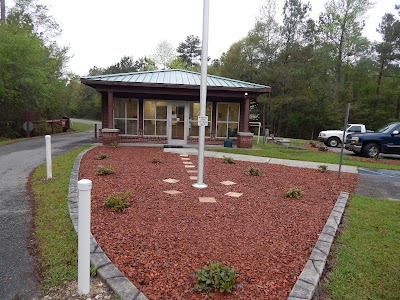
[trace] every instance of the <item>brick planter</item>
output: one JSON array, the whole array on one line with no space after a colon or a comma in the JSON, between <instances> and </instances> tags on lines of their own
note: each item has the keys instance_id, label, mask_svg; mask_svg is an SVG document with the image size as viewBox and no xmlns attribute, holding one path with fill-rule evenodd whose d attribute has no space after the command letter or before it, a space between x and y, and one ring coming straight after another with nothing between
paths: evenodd
<instances>
[{"instance_id":1,"label":"brick planter","mask_svg":"<svg viewBox=\"0 0 400 300\"><path fill-rule=\"evenodd\" d=\"M237 147L240 148L252 148L252 146L253 138L254 134L249 132L238 132L237 135Z\"/></svg>"},{"instance_id":2,"label":"brick planter","mask_svg":"<svg viewBox=\"0 0 400 300\"><path fill-rule=\"evenodd\" d=\"M104 145L109 145L113 143L118 143L119 141L119 129L109 129L105 128L101 130L101 141L103 144Z\"/></svg>"}]
</instances>

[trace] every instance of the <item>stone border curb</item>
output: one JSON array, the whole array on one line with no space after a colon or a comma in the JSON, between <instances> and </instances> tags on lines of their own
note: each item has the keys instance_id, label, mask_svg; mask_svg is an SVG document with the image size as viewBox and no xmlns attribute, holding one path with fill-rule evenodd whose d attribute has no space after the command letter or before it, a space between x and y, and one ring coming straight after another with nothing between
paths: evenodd
<instances>
[{"instance_id":1,"label":"stone border curb","mask_svg":"<svg viewBox=\"0 0 400 300\"><path fill-rule=\"evenodd\" d=\"M148 300L148 298L133 285L113 264L97 243L94 237L91 235L90 247L91 257L91 262L97 269L97 274L101 280L123 300ZM78 155L71 172L68 196L68 205L71 221L77 233L78 233L78 191L77 186L80 163L84 154L97 146L94 146L85 150Z\"/></svg>"},{"instance_id":2,"label":"stone border curb","mask_svg":"<svg viewBox=\"0 0 400 300\"><path fill-rule=\"evenodd\" d=\"M324 269L330 250L332 244L343 214L350 194L346 192L341 192L331 213L316 243L304 268L289 295L288 300L310 300L312 299Z\"/></svg>"}]
</instances>

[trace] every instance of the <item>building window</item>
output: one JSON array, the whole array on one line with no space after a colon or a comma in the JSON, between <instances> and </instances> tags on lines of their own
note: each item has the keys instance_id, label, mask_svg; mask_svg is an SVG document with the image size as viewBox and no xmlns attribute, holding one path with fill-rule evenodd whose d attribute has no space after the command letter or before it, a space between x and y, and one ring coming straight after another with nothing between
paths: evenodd
<instances>
[{"instance_id":1,"label":"building window","mask_svg":"<svg viewBox=\"0 0 400 300\"><path fill-rule=\"evenodd\" d=\"M167 102L163 101L156 101L144 100L144 135L163 136L167 136Z\"/></svg>"},{"instance_id":2,"label":"building window","mask_svg":"<svg viewBox=\"0 0 400 300\"><path fill-rule=\"evenodd\" d=\"M122 98L114 98L114 105L113 109L114 115L114 128L119 129L119 133L122 135L138 135L138 100L129 98L130 99Z\"/></svg>"},{"instance_id":3,"label":"building window","mask_svg":"<svg viewBox=\"0 0 400 300\"><path fill-rule=\"evenodd\" d=\"M189 117L190 123L189 136L199 136L199 129L197 120L199 115L200 115L200 104L199 102L189 103ZM209 136L211 135L212 113L212 103L206 103L206 114L208 117L208 126L205 127L205 136Z\"/></svg>"},{"instance_id":4,"label":"building window","mask_svg":"<svg viewBox=\"0 0 400 300\"><path fill-rule=\"evenodd\" d=\"M240 105L237 103L217 103L217 137L226 137L228 133L228 129L230 129L230 136L236 136L238 131L239 125L239 115L240 117L239 111Z\"/></svg>"}]
</instances>

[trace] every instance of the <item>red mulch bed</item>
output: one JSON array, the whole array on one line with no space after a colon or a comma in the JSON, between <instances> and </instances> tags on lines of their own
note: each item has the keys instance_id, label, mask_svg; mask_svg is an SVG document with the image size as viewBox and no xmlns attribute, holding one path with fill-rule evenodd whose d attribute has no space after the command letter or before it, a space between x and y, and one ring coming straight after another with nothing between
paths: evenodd
<instances>
[{"instance_id":1,"label":"red mulch bed","mask_svg":"<svg viewBox=\"0 0 400 300\"><path fill-rule=\"evenodd\" d=\"M214 299L286 299L305 264L341 190L353 193L358 178L356 174L343 173L339 181L335 172L322 172L316 170L238 161L233 164L225 164L222 159L205 158L204 181L208 185L208 189L195 189L179 155L174 153L164 153L162 148L126 147L116 148L96 147L84 155L81 163L79 179L85 178L93 181L92 198L92 232L99 244L116 266L150 299L201 299L204 295L194 291L193 272L207 264L218 261L236 269L238 275L235 288L231 294L214 294ZM131 206L122 212L113 212L104 206L105 199L115 192L124 192L131 189ZM298 200L283 197L284 189L298 186L304 193ZM104 176L95 176L98 164L115 169L115 174ZM249 176L245 174L249 166L261 169L261 177ZM217 203L199 203L198 196L216 197ZM230 191L244 193L239 199L223 195ZM93 159L101 153L106 153L111 156L101 161ZM162 191L180 190L183 194L171 196ZM168 178L180 179L179 183L171 184L161 181ZM226 180L237 182L232 186L225 186L219 183ZM197 156L189 155L191 160L197 167ZM152 159L159 159L162 163L154 164Z\"/></svg>"}]
</instances>

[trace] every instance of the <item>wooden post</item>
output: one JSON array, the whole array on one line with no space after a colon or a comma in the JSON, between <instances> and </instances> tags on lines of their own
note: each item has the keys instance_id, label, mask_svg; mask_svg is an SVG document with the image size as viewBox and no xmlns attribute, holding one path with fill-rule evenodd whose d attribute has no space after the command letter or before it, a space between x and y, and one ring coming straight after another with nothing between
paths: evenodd
<instances>
[{"instance_id":1,"label":"wooden post","mask_svg":"<svg viewBox=\"0 0 400 300\"><path fill-rule=\"evenodd\" d=\"M247 94L246 96L245 94L244 114L244 121L243 132L249 132L249 119L250 103L250 99Z\"/></svg>"},{"instance_id":2,"label":"wooden post","mask_svg":"<svg viewBox=\"0 0 400 300\"><path fill-rule=\"evenodd\" d=\"M113 129L114 125L113 127L113 94L112 92L108 92L108 127L109 129Z\"/></svg>"}]
</instances>

